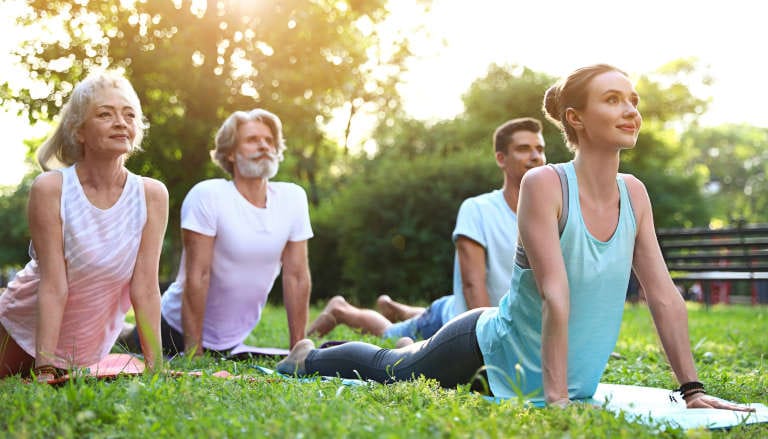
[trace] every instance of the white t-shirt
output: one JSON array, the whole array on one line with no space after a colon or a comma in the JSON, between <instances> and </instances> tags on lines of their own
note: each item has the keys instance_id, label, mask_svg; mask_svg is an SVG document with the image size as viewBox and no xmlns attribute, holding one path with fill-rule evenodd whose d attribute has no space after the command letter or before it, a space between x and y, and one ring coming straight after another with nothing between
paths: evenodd
<instances>
[{"instance_id":1,"label":"white t-shirt","mask_svg":"<svg viewBox=\"0 0 768 439\"><path fill-rule=\"evenodd\" d=\"M518 231L516 214L512 211L505 199L502 190L495 190L465 200L460 207L455 228L451 237L455 243L459 236L467 237L484 247L486 258L486 284L491 306L498 306L500 300L509 289L513 271L516 251ZM463 293L462 280L457 255L454 264L454 298L453 317L467 310L466 301Z\"/></svg>"},{"instance_id":2,"label":"white t-shirt","mask_svg":"<svg viewBox=\"0 0 768 439\"><path fill-rule=\"evenodd\" d=\"M290 183L268 182L266 208L258 208L246 200L230 180L213 179L201 182L194 186L186 196L181 209L181 228L215 238L210 278L203 325L202 344L205 348L217 350L229 349L243 342L259 321L269 293L281 269L281 256L288 241L294 242L307 240L313 236L309 216L306 194L300 186ZM185 278L185 254L183 251L180 268L175 282L169 286L162 298L162 315L171 327L182 333L181 307Z\"/></svg>"}]
</instances>

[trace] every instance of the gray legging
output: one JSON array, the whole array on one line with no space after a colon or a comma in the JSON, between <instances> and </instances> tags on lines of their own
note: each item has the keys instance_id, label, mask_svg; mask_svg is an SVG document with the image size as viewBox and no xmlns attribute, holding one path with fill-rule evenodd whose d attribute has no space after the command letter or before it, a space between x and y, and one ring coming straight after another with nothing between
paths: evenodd
<instances>
[{"instance_id":1,"label":"gray legging","mask_svg":"<svg viewBox=\"0 0 768 439\"><path fill-rule=\"evenodd\" d=\"M368 379L383 383L407 380L420 376L437 380L443 388L452 388L459 384L472 383L472 389L487 392L483 359L477 340L475 326L484 309L477 309L465 313L452 320L438 331L435 335L428 339L400 349L384 349L370 344L359 342L350 342L335 347L311 350L305 360L304 366L306 375L317 373L324 376L339 376L343 378L357 378Z\"/></svg>"}]
</instances>

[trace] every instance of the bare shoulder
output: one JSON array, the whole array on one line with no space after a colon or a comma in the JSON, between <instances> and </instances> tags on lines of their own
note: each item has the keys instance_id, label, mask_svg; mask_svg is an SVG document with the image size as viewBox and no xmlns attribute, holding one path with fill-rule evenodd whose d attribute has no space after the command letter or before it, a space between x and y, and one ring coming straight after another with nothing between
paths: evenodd
<instances>
[{"instance_id":1,"label":"bare shoulder","mask_svg":"<svg viewBox=\"0 0 768 439\"><path fill-rule=\"evenodd\" d=\"M53 171L47 171L37 176L32 183L30 190L30 197L33 199L56 199L60 198L63 182L63 177L61 172Z\"/></svg>"},{"instance_id":2,"label":"bare shoulder","mask_svg":"<svg viewBox=\"0 0 768 439\"><path fill-rule=\"evenodd\" d=\"M149 201L160 201L168 199L168 192L166 187L161 181L148 177L142 177L143 182L146 196Z\"/></svg>"},{"instance_id":3,"label":"bare shoulder","mask_svg":"<svg viewBox=\"0 0 768 439\"><path fill-rule=\"evenodd\" d=\"M646 188L643 182L632 174L626 174L622 173L620 175L624 181L634 206L646 206L651 202Z\"/></svg>"},{"instance_id":4,"label":"bare shoulder","mask_svg":"<svg viewBox=\"0 0 768 439\"><path fill-rule=\"evenodd\" d=\"M632 208L637 222L641 224L648 220L649 218L652 224L652 209L650 197L644 184L642 181L633 175L629 174L620 174L625 183L629 195Z\"/></svg>"},{"instance_id":5,"label":"bare shoulder","mask_svg":"<svg viewBox=\"0 0 768 439\"><path fill-rule=\"evenodd\" d=\"M521 192L535 193L539 196L547 197L556 195L559 197L561 193L559 177L554 169L549 166L540 166L527 171L523 176L521 184Z\"/></svg>"}]
</instances>

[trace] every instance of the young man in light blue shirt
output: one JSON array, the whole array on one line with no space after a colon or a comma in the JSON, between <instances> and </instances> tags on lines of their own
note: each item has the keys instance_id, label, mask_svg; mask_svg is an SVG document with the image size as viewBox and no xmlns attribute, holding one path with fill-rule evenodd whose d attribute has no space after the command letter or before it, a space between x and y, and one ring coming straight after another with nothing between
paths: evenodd
<instances>
[{"instance_id":1,"label":"young man in light blue shirt","mask_svg":"<svg viewBox=\"0 0 768 439\"><path fill-rule=\"evenodd\" d=\"M336 296L331 299L322 313L309 328L308 335L324 335L340 323L386 338L402 338L402 344L418 338L428 338L453 317L469 309L496 305L509 288L514 259L508 255L514 255L517 241L517 221L516 210L521 179L528 169L546 164L541 122L532 118L519 118L505 122L494 132L494 155L504 179L502 188L467 199L461 204L452 238L456 246L454 269L454 294L438 298L427 308L413 307L393 301L389 296L380 296L376 303L380 312L354 307L341 296Z\"/></svg>"}]
</instances>

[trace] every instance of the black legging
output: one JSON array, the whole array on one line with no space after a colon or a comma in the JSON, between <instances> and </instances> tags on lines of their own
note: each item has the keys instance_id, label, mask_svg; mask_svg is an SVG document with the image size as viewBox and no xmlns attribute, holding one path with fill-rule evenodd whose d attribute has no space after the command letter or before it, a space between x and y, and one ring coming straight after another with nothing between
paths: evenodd
<instances>
[{"instance_id":1,"label":"black legging","mask_svg":"<svg viewBox=\"0 0 768 439\"><path fill-rule=\"evenodd\" d=\"M472 389L489 393L487 389L483 358L477 341L475 325L484 309L477 309L465 313L448 323L429 339L398 349L384 349L374 345L360 342L351 342L330 348L312 350L305 359L304 367L306 375L317 373L324 376L339 376L343 378L355 378L368 379L383 383L407 380L421 376L437 380L443 388L453 388L459 384L472 383Z\"/></svg>"}]
</instances>

